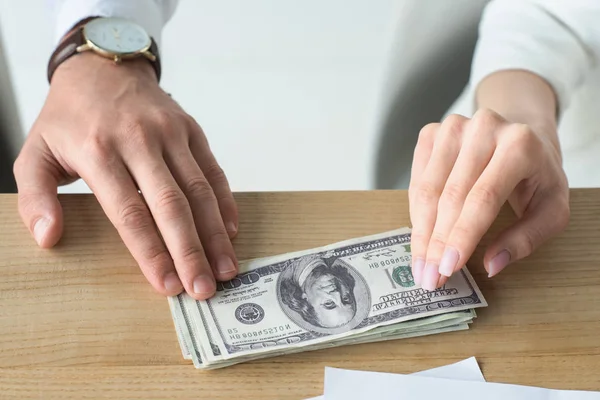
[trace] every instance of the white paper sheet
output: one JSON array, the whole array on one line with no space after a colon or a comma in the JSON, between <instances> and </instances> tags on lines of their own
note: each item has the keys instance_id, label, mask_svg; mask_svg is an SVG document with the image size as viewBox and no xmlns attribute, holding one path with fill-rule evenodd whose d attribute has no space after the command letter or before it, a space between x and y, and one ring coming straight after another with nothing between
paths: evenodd
<instances>
[{"instance_id":1,"label":"white paper sheet","mask_svg":"<svg viewBox=\"0 0 600 400\"><path fill-rule=\"evenodd\" d=\"M326 368L325 375L325 381L324 400L372 400L429 399L442 398L446 400L540 400L600 400L600 392L568 391L562 391L505 384L433 378L415 375L404 375L355 371L330 368Z\"/></svg>"},{"instance_id":2,"label":"white paper sheet","mask_svg":"<svg viewBox=\"0 0 600 400\"><path fill-rule=\"evenodd\" d=\"M415 373L410 375L457 380L485 382L485 378L474 356L469 358L452 364L439 367Z\"/></svg>"},{"instance_id":3,"label":"white paper sheet","mask_svg":"<svg viewBox=\"0 0 600 400\"><path fill-rule=\"evenodd\" d=\"M446 379L453 379L473 381L485 382L485 379L474 356L470 358L460 361L456 363L431 369L415 373L413 375L423 376ZM325 400L324 395L305 400Z\"/></svg>"}]
</instances>

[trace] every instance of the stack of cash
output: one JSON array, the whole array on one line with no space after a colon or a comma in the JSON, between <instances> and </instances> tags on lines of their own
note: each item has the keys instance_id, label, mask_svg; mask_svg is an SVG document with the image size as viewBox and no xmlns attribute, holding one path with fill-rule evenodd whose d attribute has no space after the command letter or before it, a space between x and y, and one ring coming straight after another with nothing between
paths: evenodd
<instances>
[{"instance_id":1,"label":"stack of cash","mask_svg":"<svg viewBox=\"0 0 600 400\"><path fill-rule=\"evenodd\" d=\"M216 295L205 301L196 301L185 293L168 298L177 334L184 358L192 360L196 368L207 369L219 368L261 358L338 346L413 337L467 329L476 316L474 309L488 305L466 267L453 275L444 286L434 291L426 291L415 284L411 271L410 229L405 228L389 232L350 240L315 249L241 262L239 275L231 281L218 284Z\"/></svg>"}]
</instances>

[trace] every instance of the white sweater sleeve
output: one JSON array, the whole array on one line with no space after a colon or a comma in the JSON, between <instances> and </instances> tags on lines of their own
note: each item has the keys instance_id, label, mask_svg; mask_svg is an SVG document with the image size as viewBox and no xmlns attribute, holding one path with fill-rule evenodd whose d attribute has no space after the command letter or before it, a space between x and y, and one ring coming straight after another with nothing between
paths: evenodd
<instances>
[{"instance_id":1,"label":"white sweater sleeve","mask_svg":"<svg viewBox=\"0 0 600 400\"><path fill-rule=\"evenodd\" d=\"M84 19L91 16L116 17L128 18L142 26L160 47L162 29L172 16L178 4L178 0L48 0L54 18L55 34L54 38L57 43L75 24Z\"/></svg>"},{"instance_id":2,"label":"white sweater sleeve","mask_svg":"<svg viewBox=\"0 0 600 400\"><path fill-rule=\"evenodd\" d=\"M600 0L493 0L486 6L479 29L479 38L475 51L471 73L470 84L474 89L487 76L500 70L517 69L530 71L546 80L553 88L557 96L560 115L568 108L571 97L590 71L600 60Z\"/></svg>"}]
</instances>

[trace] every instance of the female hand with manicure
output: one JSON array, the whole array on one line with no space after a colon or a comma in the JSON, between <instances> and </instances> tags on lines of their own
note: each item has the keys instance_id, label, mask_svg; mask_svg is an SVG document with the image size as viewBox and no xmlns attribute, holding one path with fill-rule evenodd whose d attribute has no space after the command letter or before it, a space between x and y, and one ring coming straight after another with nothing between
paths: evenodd
<instances>
[{"instance_id":1,"label":"female hand with manicure","mask_svg":"<svg viewBox=\"0 0 600 400\"><path fill-rule=\"evenodd\" d=\"M229 280L237 274L237 262L230 239L237 231L237 208L226 178L214 157L202 130L194 120L159 87L155 73L148 60L140 59L115 66L112 60L88 53L71 57L57 68L44 106L14 166L19 195L19 210L23 220L41 247L52 247L61 238L63 226L61 206L57 198L57 186L82 178L91 189L148 280L157 291L165 295L175 295L184 290L199 301L212 296L216 289L216 280Z\"/></svg>"},{"instance_id":2,"label":"female hand with manicure","mask_svg":"<svg viewBox=\"0 0 600 400\"><path fill-rule=\"evenodd\" d=\"M464 266L498 214L507 200L518 218L514 224L499 234L485 251L484 266L490 277L496 275L509 264L529 255L546 240L562 231L569 222L569 193L567 179L563 170L556 123L557 103L553 90L543 79L527 71L508 70L492 74L482 81L477 89L477 101L479 109L471 119L452 114L441 123L429 124L422 129L415 149L409 189L410 213L412 224L412 267L415 281L427 290L433 290L443 285L450 276Z\"/></svg>"}]
</instances>

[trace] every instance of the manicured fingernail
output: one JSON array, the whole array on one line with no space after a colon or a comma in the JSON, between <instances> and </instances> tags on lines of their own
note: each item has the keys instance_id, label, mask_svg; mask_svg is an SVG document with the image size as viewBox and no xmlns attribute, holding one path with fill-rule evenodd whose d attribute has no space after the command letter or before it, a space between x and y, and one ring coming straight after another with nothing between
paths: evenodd
<instances>
[{"instance_id":1,"label":"manicured fingernail","mask_svg":"<svg viewBox=\"0 0 600 400\"><path fill-rule=\"evenodd\" d=\"M511 256L508 250L503 250L499 253L493 257L489 264L488 271L488 277L492 277L496 275L504 269L510 262Z\"/></svg>"},{"instance_id":2,"label":"manicured fingernail","mask_svg":"<svg viewBox=\"0 0 600 400\"><path fill-rule=\"evenodd\" d=\"M412 271L414 280L417 285L421 285L422 276L423 274L423 270L425 267L425 260L422 258L416 258L413 263L413 267Z\"/></svg>"},{"instance_id":3,"label":"manicured fingernail","mask_svg":"<svg viewBox=\"0 0 600 400\"><path fill-rule=\"evenodd\" d=\"M444 276L449 277L452 275L457 264L459 259L459 253L455 248L451 247L446 247L439 266L439 273Z\"/></svg>"},{"instance_id":4,"label":"manicured fingernail","mask_svg":"<svg viewBox=\"0 0 600 400\"><path fill-rule=\"evenodd\" d=\"M194 279L193 285L194 293L199 294L211 295L215 292L216 288L215 283L213 279L207 275L200 275Z\"/></svg>"},{"instance_id":5,"label":"manicured fingernail","mask_svg":"<svg viewBox=\"0 0 600 400\"><path fill-rule=\"evenodd\" d=\"M226 256L219 259L219 260L217 264L217 271L221 274L223 275L232 273L236 270L235 265L231 259L232 258L230 258Z\"/></svg>"},{"instance_id":6,"label":"manicured fingernail","mask_svg":"<svg viewBox=\"0 0 600 400\"><path fill-rule=\"evenodd\" d=\"M233 222L229 222L226 224L226 228L229 234L236 234L238 229L236 224L233 223Z\"/></svg>"},{"instance_id":7,"label":"manicured fingernail","mask_svg":"<svg viewBox=\"0 0 600 400\"><path fill-rule=\"evenodd\" d=\"M33 231L34 237L39 246L40 245L41 245L50 224L50 221L46 218L41 218L35 223Z\"/></svg>"},{"instance_id":8,"label":"manicured fingernail","mask_svg":"<svg viewBox=\"0 0 600 400\"><path fill-rule=\"evenodd\" d=\"M440 288L446 283L449 278L445 276L440 276L439 280L437 284L437 287Z\"/></svg>"},{"instance_id":9,"label":"manicured fingernail","mask_svg":"<svg viewBox=\"0 0 600 400\"><path fill-rule=\"evenodd\" d=\"M426 264L423 272L422 283L421 287L426 290L431 291L435 290L440 277L438 270L438 265L430 262Z\"/></svg>"},{"instance_id":10,"label":"manicured fingernail","mask_svg":"<svg viewBox=\"0 0 600 400\"><path fill-rule=\"evenodd\" d=\"M180 294L183 289L182 283L181 282L177 274L173 272L172 272L168 274L167 274L164 279L164 285L166 290L171 293L175 293Z\"/></svg>"}]
</instances>

